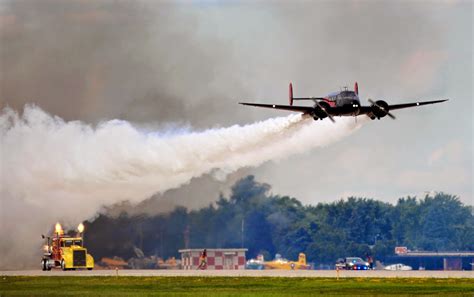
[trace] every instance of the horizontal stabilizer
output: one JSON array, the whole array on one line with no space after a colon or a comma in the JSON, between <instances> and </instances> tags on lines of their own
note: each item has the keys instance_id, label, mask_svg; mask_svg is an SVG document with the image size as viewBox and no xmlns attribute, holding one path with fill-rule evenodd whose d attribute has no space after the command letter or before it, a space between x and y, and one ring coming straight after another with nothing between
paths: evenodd
<instances>
[{"instance_id":1,"label":"horizontal stabilizer","mask_svg":"<svg viewBox=\"0 0 474 297\"><path fill-rule=\"evenodd\" d=\"M323 100L326 98L320 97L310 97L304 98L306 97L303 97L299 98L293 98L293 100L313 100L311 101L319 100Z\"/></svg>"},{"instance_id":2,"label":"horizontal stabilizer","mask_svg":"<svg viewBox=\"0 0 474 297\"><path fill-rule=\"evenodd\" d=\"M250 103L240 102L239 104L243 105L266 108L283 110L292 111L296 112L309 113L313 111L313 107L305 106L298 106L284 105L266 104Z\"/></svg>"}]
</instances>

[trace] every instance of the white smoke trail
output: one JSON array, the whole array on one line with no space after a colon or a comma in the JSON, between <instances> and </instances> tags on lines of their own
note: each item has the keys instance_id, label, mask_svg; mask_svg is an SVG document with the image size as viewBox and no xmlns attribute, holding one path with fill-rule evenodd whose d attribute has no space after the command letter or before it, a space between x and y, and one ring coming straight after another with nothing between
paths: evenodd
<instances>
[{"instance_id":1,"label":"white smoke trail","mask_svg":"<svg viewBox=\"0 0 474 297\"><path fill-rule=\"evenodd\" d=\"M257 166L267 161L279 159L314 148L327 145L344 137L360 127L353 119L338 119L336 124L326 121L315 122L297 115L270 119L252 124L207 130L200 132L175 132L171 131L153 132L141 131L127 122L115 120L102 123L95 127L76 121L66 122L59 118L51 116L35 106L26 106L22 115L6 108L0 115L1 163L1 189L0 268L18 266L19 263L9 262L9 255L16 254L15 259L32 259L33 263L38 263L35 251L41 232L46 232L50 226L58 220L73 223L93 216L102 205L125 200L137 202L147 198L155 193L178 187L203 174L212 173L222 176L243 167Z\"/></svg>"}]
</instances>

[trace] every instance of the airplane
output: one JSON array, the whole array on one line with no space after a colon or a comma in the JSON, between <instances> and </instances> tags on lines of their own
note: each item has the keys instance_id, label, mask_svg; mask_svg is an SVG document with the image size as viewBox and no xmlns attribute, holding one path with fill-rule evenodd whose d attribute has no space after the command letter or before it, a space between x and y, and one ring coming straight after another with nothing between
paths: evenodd
<instances>
[{"instance_id":1,"label":"airplane","mask_svg":"<svg viewBox=\"0 0 474 297\"><path fill-rule=\"evenodd\" d=\"M266 262L264 262L264 269L272 269L293 270L306 270L310 269L310 267L306 262L306 256L304 253L300 253L298 259L298 261L290 261L286 259L282 258L280 254L276 254L275 260Z\"/></svg>"},{"instance_id":2,"label":"airplane","mask_svg":"<svg viewBox=\"0 0 474 297\"><path fill-rule=\"evenodd\" d=\"M397 119L390 111L394 110L444 102L450 99L409 103L389 105L386 101L382 100L373 101L371 98L367 100L372 104L369 106L362 106L359 97L359 90L358 83L355 82L353 91L347 89L347 87L340 91L331 93L325 97L309 97L293 98L293 87L291 82L289 85L289 105L266 104L239 102L239 104L250 106L267 108L299 112L311 116L315 120L328 118L334 123L334 116L351 116L366 115L373 120L382 118L388 116L393 119ZM314 106L294 106L293 102L297 100L310 100L314 102Z\"/></svg>"}]
</instances>

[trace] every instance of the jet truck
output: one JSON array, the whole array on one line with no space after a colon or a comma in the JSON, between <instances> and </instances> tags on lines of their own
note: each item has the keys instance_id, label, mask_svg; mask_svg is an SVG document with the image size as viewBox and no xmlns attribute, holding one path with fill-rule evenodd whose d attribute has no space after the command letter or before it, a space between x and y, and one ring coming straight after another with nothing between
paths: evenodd
<instances>
[{"instance_id":1,"label":"jet truck","mask_svg":"<svg viewBox=\"0 0 474 297\"><path fill-rule=\"evenodd\" d=\"M58 222L55 227L55 231L52 237L41 236L47 241L44 247L44 252L41 263L43 271L48 271L59 266L62 270L86 269L91 270L94 268L94 258L88 253L86 248L84 248L82 235L84 230L84 226L81 222L78 227L78 234L74 237L69 236L64 234L61 226Z\"/></svg>"}]
</instances>

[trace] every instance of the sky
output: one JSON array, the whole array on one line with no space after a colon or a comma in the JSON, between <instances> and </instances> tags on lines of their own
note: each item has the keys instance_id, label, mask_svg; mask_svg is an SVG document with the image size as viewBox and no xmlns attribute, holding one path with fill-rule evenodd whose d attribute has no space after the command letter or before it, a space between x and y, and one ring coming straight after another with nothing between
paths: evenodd
<instances>
[{"instance_id":1,"label":"sky","mask_svg":"<svg viewBox=\"0 0 474 297\"><path fill-rule=\"evenodd\" d=\"M473 5L471 1L232 1L71 1L14 1L0 0L0 104L21 111L26 103L34 103L46 112L68 121L79 121L95 125L107 120L123 119L145 129L164 129L174 127L201 130L250 123L288 114L284 112L240 106L239 101L285 104L288 99L288 84L292 81L295 96L321 96L358 82L362 103L368 104L367 98L382 99L394 104L422 100L451 99L443 104L396 111L397 121L386 118L365 123L361 129L336 143L276 161L269 161L258 167L241 169L223 180L207 176L193 179L190 184L167 194L171 199L190 207L204 205L216 198L241 176L254 173L257 180L271 184L273 193L294 196L306 204L331 201L350 196L370 197L393 203L407 195L423 197L427 192L441 191L459 196L464 203L474 205L473 192ZM186 195L196 195L200 199L186 200Z\"/></svg>"}]
</instances>

